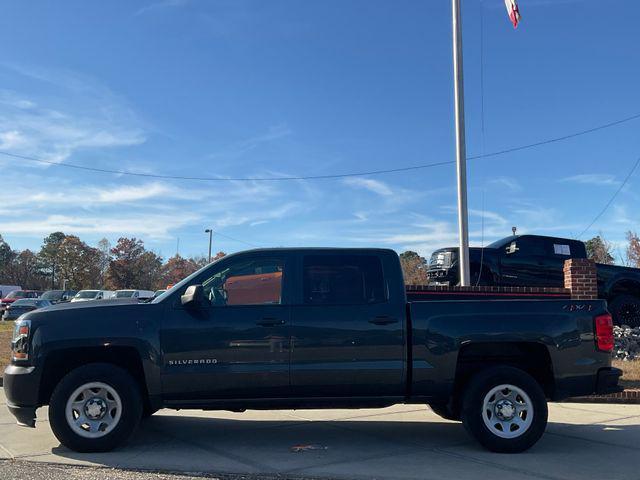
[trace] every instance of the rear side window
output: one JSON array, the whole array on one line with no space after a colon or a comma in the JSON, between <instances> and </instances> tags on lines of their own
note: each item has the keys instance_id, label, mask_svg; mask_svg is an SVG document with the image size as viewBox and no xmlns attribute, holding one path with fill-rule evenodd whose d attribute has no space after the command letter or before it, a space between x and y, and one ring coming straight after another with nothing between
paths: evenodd
<instances>
[{"instance_id":1,"label":"rear side window","mask_svg":"<svg viewBox=\"0 0 640 480\"><path fill-rule=\"evenodd\" d=\"M378 257L371 255L309 255L304 257L303 268L303 287L304 303L318 305L361 304L369 304L382 302L386 301L383 271L381 261Z\"/></svg>"}]
</instances>

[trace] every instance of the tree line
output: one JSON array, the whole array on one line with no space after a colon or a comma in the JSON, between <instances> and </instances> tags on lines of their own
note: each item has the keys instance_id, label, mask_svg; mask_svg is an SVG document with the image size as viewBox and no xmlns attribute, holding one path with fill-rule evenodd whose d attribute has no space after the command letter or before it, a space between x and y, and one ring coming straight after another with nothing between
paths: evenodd
<instances>
[{"instance_id":1,"label":"tree line","mask_svg":"<svg viewBox=\"0 0 640 480\"><path fill-rule=\"evenodd\" d=\"M600 235L586 241L585 245L588 257L597 263L604 264L619 264L636 268L640 268L640 237L634 232L629 231L626 235L628 244L625 250L624 254L614 250L613 244ZM413 285L424 285L428 283L427 270L428 265L427 260L416 252L412 251L406 251L400 254L400 260L406 284Z\"/></svg>"},{"instance_id":2,"label":"tree line","mask_svg":"<svg viewBox=\"0 0 640 480\"><path fill-rule=\"evenodd\" d=\"M76 236L55 232L46 237L38 253L27 249L20 251L15 250L0 236L0 284L19 285L23 288L41 290L66 288L71 290L90 289L105 289L114 290L126 288L148 289L152 290L165 288L179 281L207 264L207 258L202 256L185 258L177 254L165 261L159 254L146 249L141 239L121 237L113 248L107 239L100 240L95 248L89 245ZM613 249L612 244L599 235L585 242L588 257L599 263L609 264L620 263L624 265L640 268L640 237L634 232L629 231L626 236L628 243L624 257ZM405 251L399 255L406 283L416 285L428 283L427 272L427 260L414 251ZM219 251L213 259L220 258L226 254Z\"/></svg>"},{"instance_id":3,"label":"tree line","mask_svg":"<svg viewBox=\"0 0 640 480\"><path fill-rule=\"evenodd\" d=\"M165 261L161 256L154 252L146 249L141 239L121 237L113 247L107 239L102 239L94 248L74 235L68 235L61 232L53 232L45 238L39 251L35 252L27 249L21 251L13 250L0 234L0 284L18 285L25 289L45 290L66 288L71 290L92 289L106 289L113 290L129 288L157 290L175 283L207 264L208 259L202 256L185 258L177 254ZM214 259L224 256L225 252L219 252Z\"/></svg>"}]
</instances>

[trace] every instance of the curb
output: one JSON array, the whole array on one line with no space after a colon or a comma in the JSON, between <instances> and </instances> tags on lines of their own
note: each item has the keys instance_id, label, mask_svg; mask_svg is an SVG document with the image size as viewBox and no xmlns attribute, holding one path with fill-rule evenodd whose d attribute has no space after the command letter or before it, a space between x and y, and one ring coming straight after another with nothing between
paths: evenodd
<instances>
[{"instance_id":1,"label":"curb","mask_svg":"<svg viewBox=\"0 0 640 480\"><path fill-rule=\"evenodd\" d=\"M565 400L568 403L592 403L615 404L640 404L640 390L636 389L632 389L617 393L606 395L597 395L581 397L577 397Z\"/></svg>"}]
</instances>

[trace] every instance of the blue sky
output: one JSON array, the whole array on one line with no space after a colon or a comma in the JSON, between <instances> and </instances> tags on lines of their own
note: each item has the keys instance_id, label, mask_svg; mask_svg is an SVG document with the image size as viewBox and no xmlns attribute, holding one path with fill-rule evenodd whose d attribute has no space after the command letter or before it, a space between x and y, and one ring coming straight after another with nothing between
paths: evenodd
<instances>
[{"instance_id":1,"label":"blue sky","mask_svg":"<svg viewBox=\"0 0 640 480\"><path fill-rule=\"evenodd\" d=\"M394 168L454 159L450 6L449 0L356 0L308 1L187 0L95 2L26 2L0 1L0 150L59 162L135 172L228 178L315 175ZM204 254L207 247L206 227L257 246L319 245L388 247L428 254L437 247L456 244L456 198L454 165L385 175L328 180L277 182L215 182L177 181L86 172L0 157L0 232L13 247L38 249L44 235L59 229L95 245L102 237L136 236L165 257L174 255L179 237L181 255ZM523 24L515 31L508 21L502 0L463 0L464 49L468 152L472 156L565 135L640 113L638 31L640 5L634 1L562 0L520 0ZM513 224L522 232L574 237L587 226L619 186L640 153L639 120L570 140L468 163L471 244L486 243L509 234ZM640 230L639 171L585 238L600 232L620 246L626 230ZM214 250L237 251L248 245L214 234Z\"/></svg>"}]
</instances>

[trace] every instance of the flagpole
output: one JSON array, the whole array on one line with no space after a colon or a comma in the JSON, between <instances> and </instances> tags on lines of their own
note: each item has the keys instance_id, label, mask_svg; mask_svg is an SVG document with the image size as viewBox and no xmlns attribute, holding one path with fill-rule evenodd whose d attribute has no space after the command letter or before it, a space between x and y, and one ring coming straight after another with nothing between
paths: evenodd
<instances>
[{"instance_id":1,"label":"flagpole","mask_svg":"<svg viewBox=\"0 0 640 480\"><path fill-rule=\"evenodd\" d=\"M458 205L459 254L459 262L460 286L470 286L468 223L466 164L465 124L464 107L464 91L463 68L462 35L460 0L452 0L453 59L454 77L455 111L456 158Z\"/></svg>"}]
</instances>

